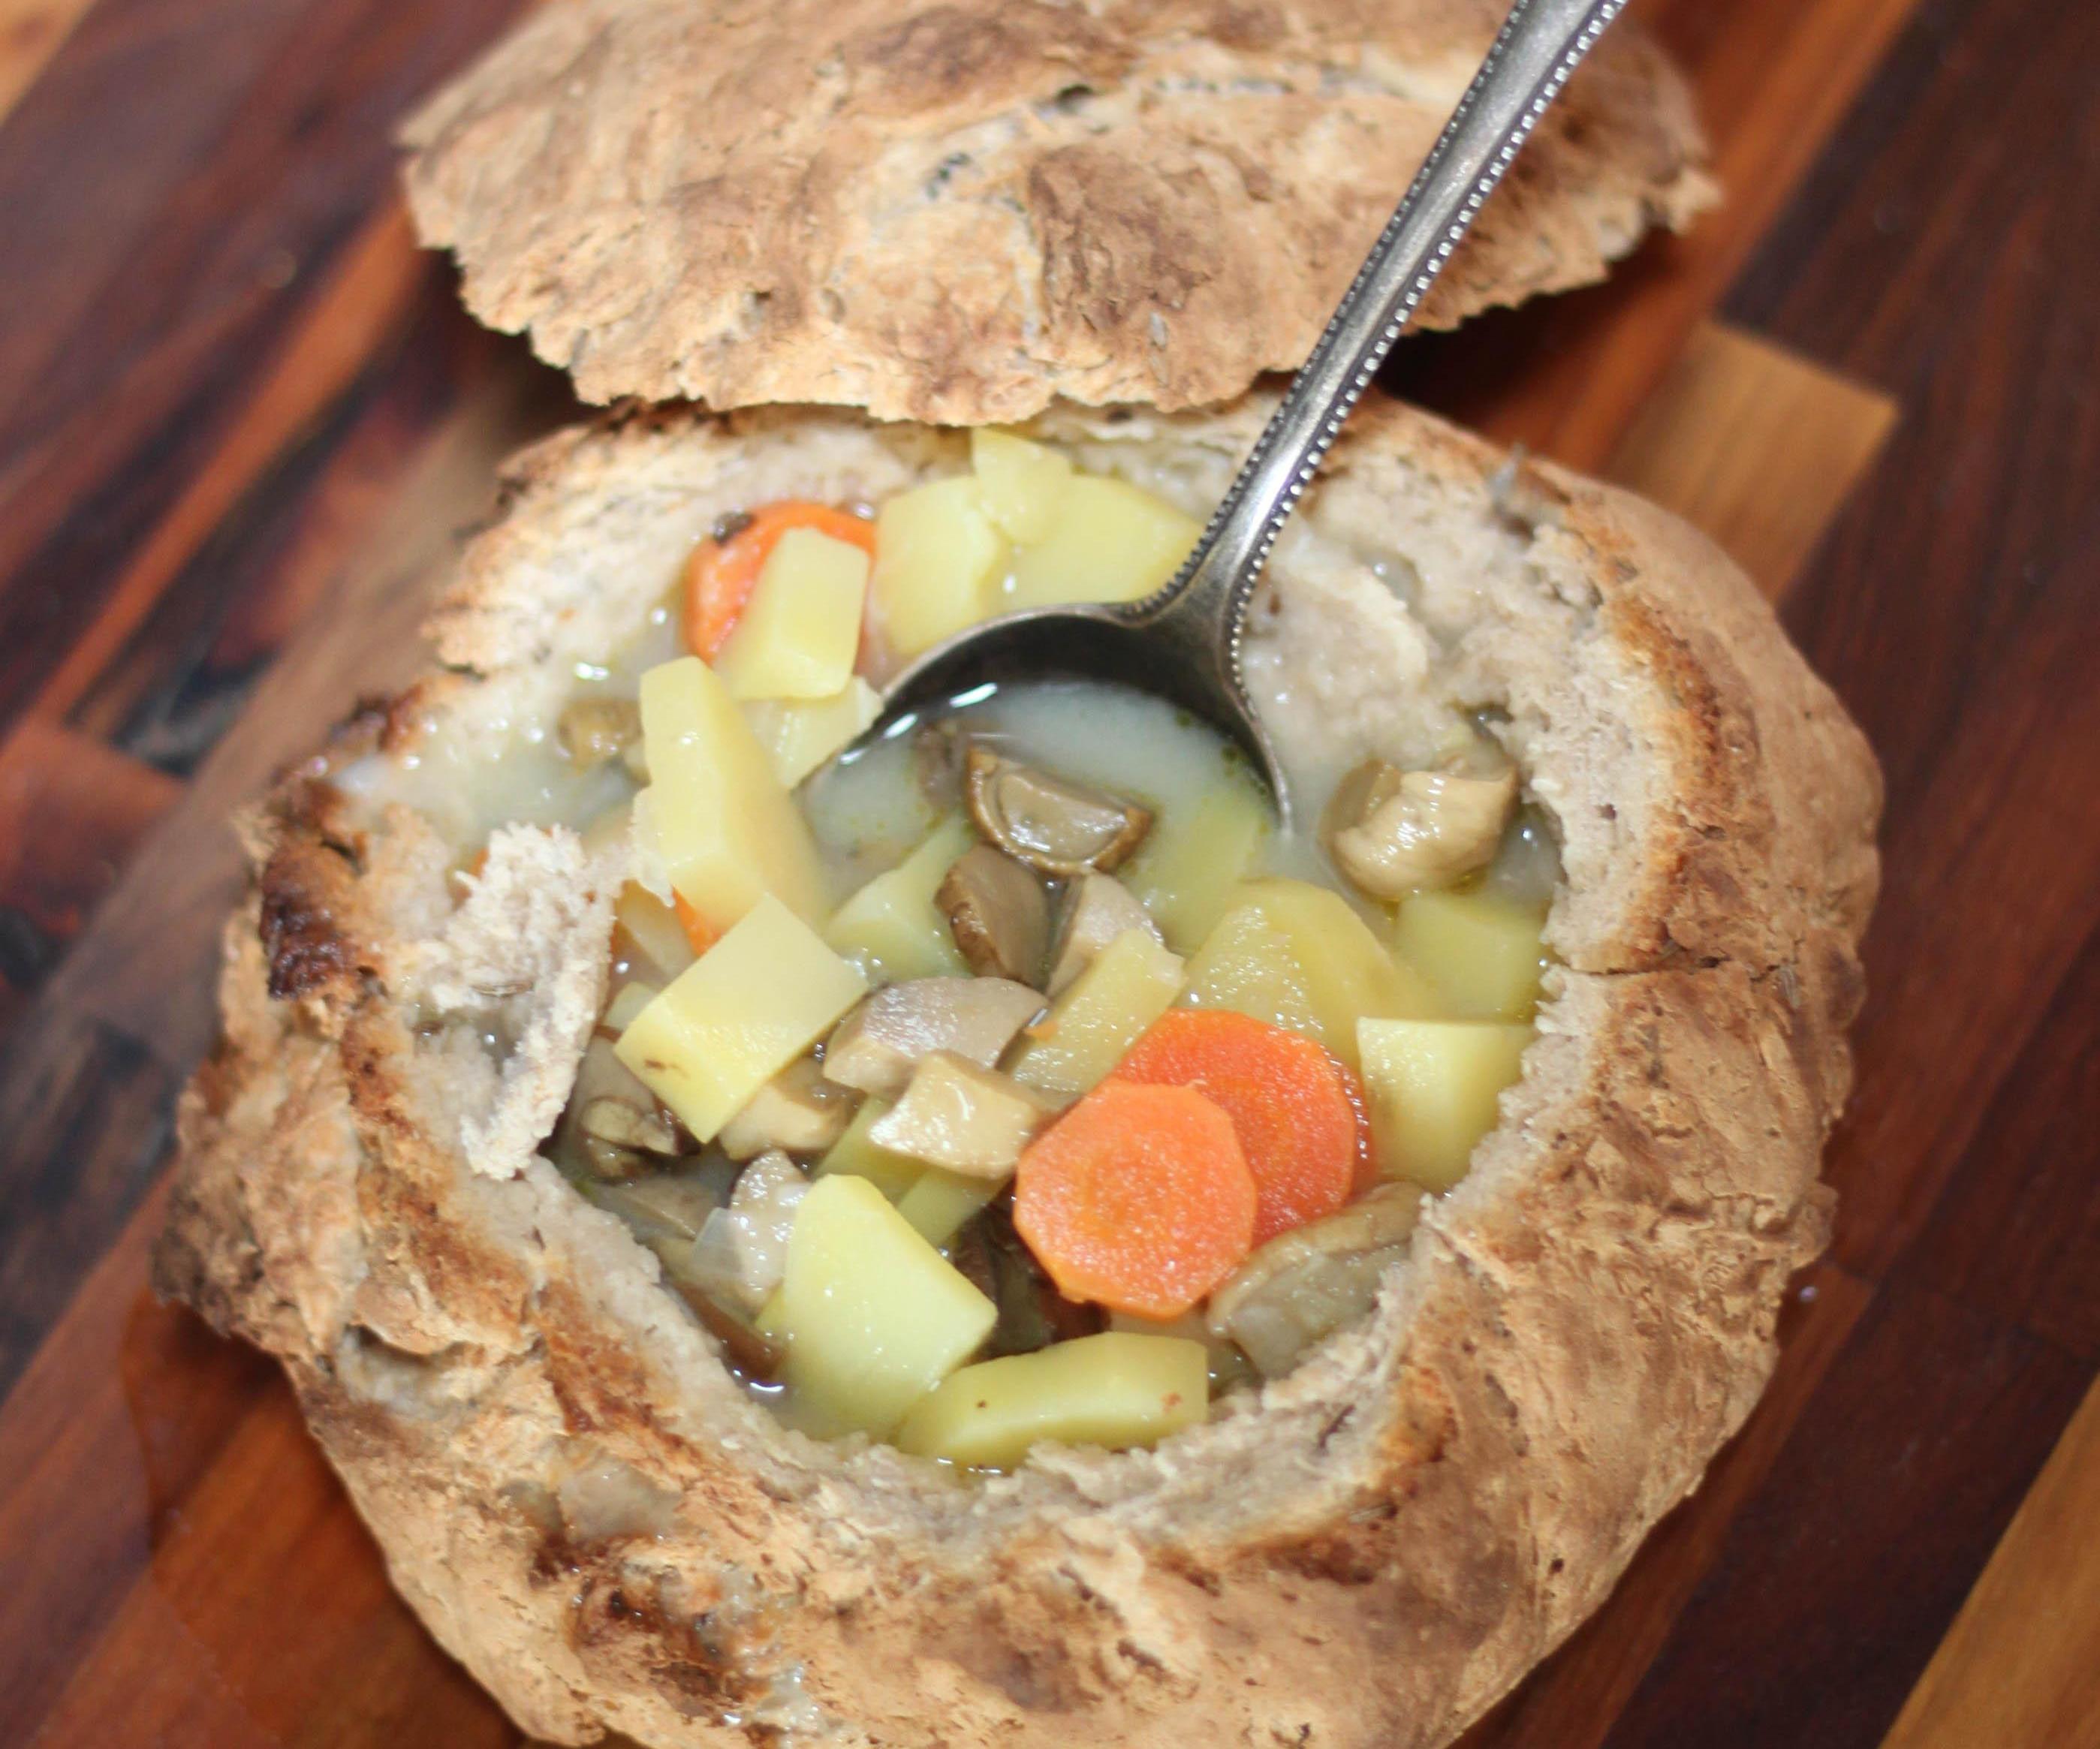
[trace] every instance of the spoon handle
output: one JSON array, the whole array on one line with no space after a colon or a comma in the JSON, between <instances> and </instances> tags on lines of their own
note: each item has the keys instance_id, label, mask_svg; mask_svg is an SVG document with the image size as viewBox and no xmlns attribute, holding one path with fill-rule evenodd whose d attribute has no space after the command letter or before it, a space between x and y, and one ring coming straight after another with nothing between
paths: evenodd
<instances>
[{"instance_id":1,"label":"spoon handle","mask_svg":"<svg viewBox=\"0 0 2100 1749\"><path fill-rule=\"evenodd\" d=\"M1247 602L1279 531L1384 358L1542 116L1624 3L1624 0L1517 0L1474 80L1285 396L1180 574L1157 594L1125 610L1122 617L1210 653L1225 669L1217 677L1245 708L1239 637Z\"/></svg>"}]
</instances>

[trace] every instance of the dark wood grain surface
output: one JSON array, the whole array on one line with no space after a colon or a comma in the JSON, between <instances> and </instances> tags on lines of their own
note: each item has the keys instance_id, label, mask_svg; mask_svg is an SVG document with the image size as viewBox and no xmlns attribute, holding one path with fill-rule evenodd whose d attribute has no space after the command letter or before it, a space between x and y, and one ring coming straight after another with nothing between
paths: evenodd
<instances>
[{"instance_id":1,"label":"dark wood grain surface","mask_svg":"<svg viewBox=\"0 0 2100 1749\"><path fill-rule=\"evenodd\" d=\"M1828 1162L1842 1201L1835 1245L1797 1284L1773 1387L1696 1498L1660 1527L1605 1609L1468 1739L1469 1749L1756 1745L2045 1749L2100 1747L2100 17L2089 0L1655 0L1644 9L1694 77L1730 200L1690 236L1649 245L1610 284L1403 346L1392 385L1492 432L1637 485L1705 526L1740 557L1872 735L1889 775L1886 894L1870 936L1857 1095ZM412 663L418 604L509 446L574 412L562 382L460 315L447 270L415 253L392 194L389 130L410 100L503 26L510 0L0 0L0 1743L508 1747L517 1734L416 1628L268 1368L142 1292L173 1093L208 1038L217 924L237 873L223 816L353 699Z\"/></svg>"}]
</instances>

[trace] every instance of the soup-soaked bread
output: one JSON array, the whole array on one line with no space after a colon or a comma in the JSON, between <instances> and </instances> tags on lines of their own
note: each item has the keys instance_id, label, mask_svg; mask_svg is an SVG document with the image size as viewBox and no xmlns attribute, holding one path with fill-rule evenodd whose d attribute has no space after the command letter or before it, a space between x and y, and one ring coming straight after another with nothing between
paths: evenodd
<instances>
[{"instance_id":1,"label":"soup-soaked bread","mask_svg":"<svg viewBox=\"0 0 2100 1749\"><path fill-rule=\"evenodd\" d=\"M1025 0L796 0L740 7L715 0L580 0L544 8L412 121L408 189L422 238L457 253L468 306L492 327L522 332L591 399L696 398L718 408L788 402L863 405L879 416L969 423L1022 418L1061 399L1185 408L1220 403L1303 359L1495 35L1502 0L1114 0L1081 6ZM1654 225L1680 226L1713 195L1683 80L1636 25L1618 25L1574 80L1427 301L1428 325L1598 279Z\"/></svg>"},{"instance_id":2,"label":"soup-soaked bread","mask_svg":"<svg viewBox=\"0 0 2100 1749\"><path fill-rule=\"evenodd\" d=\"M1771 1369L1782 1291L1826 1237L1817 1156L1850 1081L1843 1030L1861 995L1855 947L1875 892L1877 776L1864 743L1741 575L1690 530L1623 493L1501 456L1427 416L1388 404L1360 412L1278 554L1252 661L1290 680L1323 735L1392 747L1434 711L1482 711L1560 833L1566 879L1547 931L1559 956L1523 1074L1462 1185L1430 1206L1370 1319L1149 1452L1038 1448L1016 1474L972 1478L867 1442L812 1443L739 1388L646 1250L531 1150L559 1105L600 988L618 857L544 822L497 830L478 879L456 876L488 821L465 833L401 757L539 717L658 600L691 544L722 513L779 496L872 500L962 462L960 437L809 411L637 416L556 437L515 464L501 521L471 544L434 627L443 669L330 751L334 784L295 779L247 822L256 892L228 932L224 1042L182 1104L182 1167L157 1267L161 1285L279 1355L401 1588L436 1635L538 1737L576 1744L614 1729L647 1743L1424 1746L1447 1742L1569 1632L1751 1408ZM1201 416L1063 415L1040 428L1083 460L1202 509L1258 427L1267 399Z\"/></svg>"}]
</instances>

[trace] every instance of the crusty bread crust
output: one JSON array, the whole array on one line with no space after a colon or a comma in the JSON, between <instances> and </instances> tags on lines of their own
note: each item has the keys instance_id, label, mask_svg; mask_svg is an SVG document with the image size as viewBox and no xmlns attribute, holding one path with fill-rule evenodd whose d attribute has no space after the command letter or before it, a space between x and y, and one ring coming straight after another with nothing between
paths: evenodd
<instances>
[{"instance_id":1,"label":"crusty bread crust","mask_svg":"<svg viewBox=\"0 0 2100 1749\"><path fill-rule=\"evenodd\" d=\"M477 1042L488 1025L520 1039L554 1004L487 971L505 900L452 902L448 851L405 809L351 810L326 786L292 783L248 825L258 890L228 932L224 1042L183 1100L181 1164L158 1282L279 1356L406 1597L528 1731L567 1743L616 1729L654 1746L816 1741L875 1746L1278 1743L1414 1749L1448 1742L1573 1628L1749 1412L1770 1372L1781 1293L1827 1233L1817 1157L1850 1082L1843 1031L1861 996L1855 946L1873 897L1878 778L1864 743L1738 571L1692 532L1624 495L1545 467L1511 472L1489 447L1404 408L1362 410L1301 515L1410 557L1416 611L1445 641L1439 685L1506 712L1505 735L1562 830L1568 880L1551 927L1562 957L1522 1078L1463 1185L1431 1207L1374 1315L1246 1403L1145 1454L1040 1450L1018 1474L971 1482L882 1447L817 1445L783 1429L736 1387L646 1252L535 1157L470 1163L467 1142L513 1082ZM521 459L502 520L470 548L436 625L448 669L331 756L336 769L494 699L502 716L662 586L635 544L761 494L879 495L938 461L938 438L834 415L779 410L722 421L664 412L562 435ZM611 880L563 831L504 832L483 877L492 894L566 881L583 965ZM1259 401L1216 415L1067 421L1105 446L1139 431L1228 465L1266 410Z\"/></svg>"},{"instance_id":2,"label":"crusty bread crust","mask_svg":"<svg viewBox=\"0 0 2100 1749\"><path fill-rule=\"evenodd\" d=\"M761 7L708 0L576 0L544 8L411 121L408 191L423 240L457 252L470 309L571 372L587 399L695 398L718 408L796 402L864 406L880 416L973 424L1030 416L1058 399L1182 408L1222 402L1303 359L1494 35L1501 0L1113 0L1083 7L1035 0L788 0ZM1427 325L1596 280L1653 225L1680 226L1713 195L1683 83L1650 39L1620 24L1552 112L1428 301Z\"/></svg>"}]
</instances>

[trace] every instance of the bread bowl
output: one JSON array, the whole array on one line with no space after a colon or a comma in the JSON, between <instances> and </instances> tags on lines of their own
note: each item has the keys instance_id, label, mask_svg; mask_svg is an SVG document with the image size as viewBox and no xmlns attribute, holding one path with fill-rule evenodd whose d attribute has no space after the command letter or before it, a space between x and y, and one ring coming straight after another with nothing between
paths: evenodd
<instances>
[{"instance_id":1,"label":"bread bowl","mask_svg":"<svg viewBox=\"0 0 2100 1749\"><path fill-rule=\"evenodd\" d=\"M1821 1245L1828 1213L1815 1161L1850 1078L1842 1031L1860 998L1855 945L1874 892L1877 775L1864 745L1738 571L1691 531L1623 494L1505 456L1423 415L1387 404L1360 413L1277 560L1256 683L1316 701L1286 735L1404 742L1439 711L1483 710L1559 835L1565 874L1548 929L1559 959L1522 1074L1462 1185L1428 1207L1374 1311L1248 1400L1145 1452L1041 1449L1011 1475L963 1478L876 1443L831 1444L787 1431L743 1394L643 1249L539 1160L597 1008L619 853L531 826L500 830L467 897L452 878L464 842L527 808L455 775L477 739L526 738L652 601L715 518L766 498L873 499L960 465L956 435L812 410L633 412L550 440L514 465L500 519L470 545L431 628L439 667L286 783L245 825L258 887L228 932L225 1042L183 1102L183 1163L157 1270L162 1285L280 1356L406 1597L527 1729L562 1742L618 1730L646 1743L1259 1741L1420 1746L1448 1741L1574 1627L1756 1400L1787 1276ZM1034 429L1105 472L1131 472L1199 514L1260 422L1260 396L1214 413L1054 411ZM359 790L420 800L426 814L360 802Z\"/></svg>"}]
</instances>

